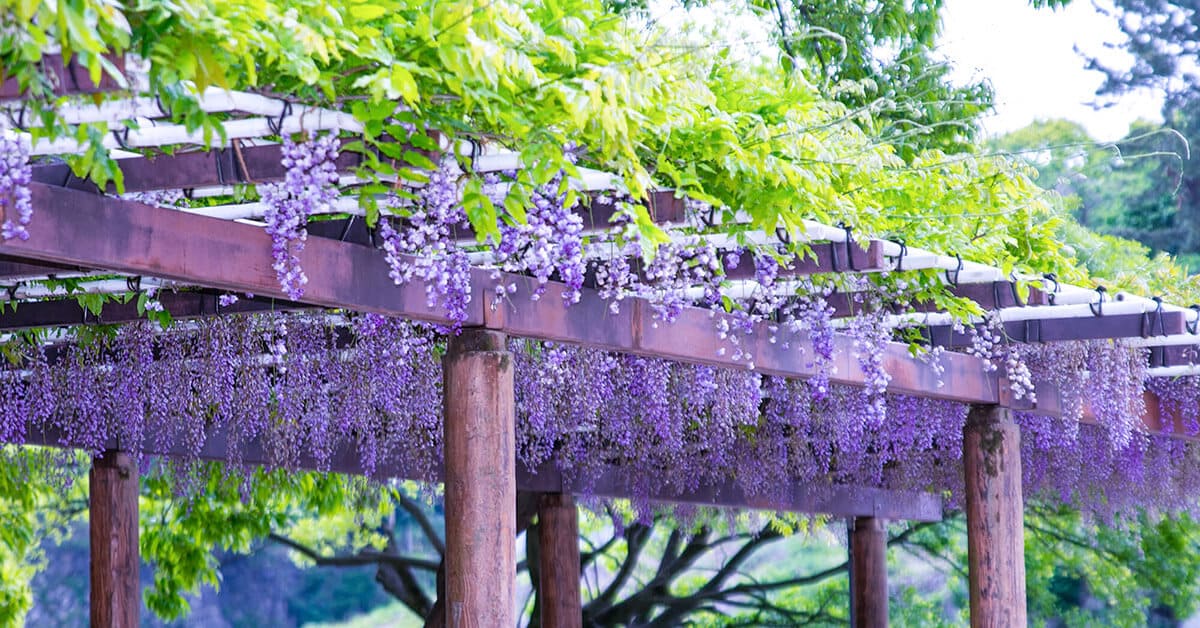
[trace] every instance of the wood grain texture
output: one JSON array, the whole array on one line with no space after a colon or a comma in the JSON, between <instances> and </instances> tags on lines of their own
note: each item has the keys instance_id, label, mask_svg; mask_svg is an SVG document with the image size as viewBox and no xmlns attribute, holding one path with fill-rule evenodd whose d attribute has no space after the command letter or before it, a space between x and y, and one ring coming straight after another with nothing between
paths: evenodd
<instances>
[{"instance_id":1,"label":"wood grain texture","mask_svg":"<svg viewBox=\"0 0 1200 628\"><path fill-rule=\"evenodd\" d=\"M857 517L851 521L851 528L849 536L850 558L851 625L857 628L886 628L888 624L887 543L886 520L874 517Z\"/></svg>"},{"instance_id":2,"label":"wood grain texture","mask_svg":"<svg viewBox=\"0 0 1200 628\"><path fill-rule=\"evenodd\" d=\"M548 493L540 496L538 510L540 555L539 560L539 594L541 626L545 628L582 628L582 607L580 587L580 563L577 509L574 500L570 495L559 493Z\"/></svg>"},{"instance_id":3,"label":"wood grain texture","mask_svg":"<svg viewBox=\"0 0 1200 628\"><path fill-rule=\"evenodd\" d=\"M450 628L488 628L514 625L516 509L513 355L505 349L504 333L465 328L459 336L451 338L444 362L445 508L446 534L446 625Z\"/></svg>"},{"instance_id":4,"label":"wood grain texture","mask_svg":"<svg viewBox=\"0 0 1200 628\"><path fill-rule=\"evenodd\" d=\"M971 407L964 433L964 458L968 544L971 626L981 628L997 628L1027 625L1023 531L1023 502L1019 428L1012 420L1010 411L996 406L975 405Z\"/></svg>"},{"instance_id":5,"label":"wood grain texture","mask_svg":"<svg viewBox=\"0 0 1200 628\"><path fill-rule=\"evenodd\" d=\"M138 481L136 464L129 453L109 450L95 460L89 476L90 496L90 614L92 628L133 627L138 625L141 606L139 575L138 529Z\"/></svg>"}]
</instances>

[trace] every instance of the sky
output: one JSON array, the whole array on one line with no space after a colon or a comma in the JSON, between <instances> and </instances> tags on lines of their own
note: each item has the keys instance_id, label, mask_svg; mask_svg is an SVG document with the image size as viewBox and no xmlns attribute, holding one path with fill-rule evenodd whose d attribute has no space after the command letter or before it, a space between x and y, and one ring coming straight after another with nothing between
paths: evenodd
<instances>
[{"instance_id":1,"label":"sky","mask_svg":"<svg viewBox=\"0 0 1200 628\"><path fill-rule=\"evenodd\" d=\"M1097 109L1088 104L1095 101L1095 91L1102 81L1100 73L1086 70L1084 58L1075 51L1075 47L1097 55L1109 63L1121 63L1122 53L1104 48L1104 43L1120 43L1121 35L1112 19L1097 11L1091 0L1075 0L1065 8L1056 11L1030 8L1028 0L946 0L943 27L938 49L955 67L954 80L962 82L982 78L990 80L995 92L996 114L983 121L988 134L999 134L1020 128L1038 119L1065 118L1082 123L1097 140L1114 141L1124 135L1130 123L1139 118L1159 121L1160 102L1146 93L1127 96L1109 108Z\"/></svg>"}]
</instances>

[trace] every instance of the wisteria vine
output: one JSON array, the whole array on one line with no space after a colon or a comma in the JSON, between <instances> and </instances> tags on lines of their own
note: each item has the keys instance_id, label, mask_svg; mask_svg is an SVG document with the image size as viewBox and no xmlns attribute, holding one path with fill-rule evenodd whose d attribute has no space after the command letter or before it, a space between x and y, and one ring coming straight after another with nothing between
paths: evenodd
<instances>
[{"instance_id":1,"label":"wisteria vine","mask_svg":"<svg viewBox=\"0 0 1200 628\"><path fill-rule=\"evenodd\" d=\"M441 363L446 337L430 326L372 315L341 317L299 312L224 316L162 328L146 321L71 342L22 348L24 358L0 370L0 438L11 443L50 442L98 452L117 443L138 453L167 451L186 462L215 457L238 467L247 464L359 471L368 475L435 479L441 455ZM510 340L516 368L517 460L534 474L551 464L582 487L605 473L618 473L641 500L684 493L706 486L735 486L747 495L771 495L797 483L815 487L845 485L949 492L954 500L961 498L961 446L966 407L958 403L890 394L875 398L836 384L817 396L808 382L760 375L751 370L714 368L528 340ZM1080 426L1074 416L1055 419L1022 415L1027 490L1038 499L1055 499L1105 516L1139 505L1184 508L1200 488L1196 446L1135 430L1113 437L1128 396L1104 398L1097 392L1127 384L1137 374L1128 361L1111 360L1112 368L1092 370L1082 388L1100 424ZM1030 358L1034 370L1099 358L1130 349L1067 343ZM1167 404L1193 409L1200 385L1188 379L1180 384L1152 383Z\"/></svg>"}]
</instances>

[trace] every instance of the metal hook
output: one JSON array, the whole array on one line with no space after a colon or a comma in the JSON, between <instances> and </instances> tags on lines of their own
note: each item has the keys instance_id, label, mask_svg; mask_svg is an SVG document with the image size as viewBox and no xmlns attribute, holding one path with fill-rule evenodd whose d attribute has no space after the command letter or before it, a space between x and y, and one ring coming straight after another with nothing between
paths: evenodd
<instances>
[{"instance_id":1,"label":"metal hook","mask_svg":"<svg viewBox=\"0 0 1200 628\"><path fill-rule=\"evenodd\" d=\"M1054 284L1054 288L1047 295L1048 304L1055 305L1055 296L1060 290L1060 285L1055 273L1043 273L1043 279L1051 282Z\"/></svg>"},{"instance_id":2,"label":"metal hook","mask_svg":"<svg viewBox=\"0 0 1200 628\"><path fill-rule=\"evenodd\" d=\"M1103 285L1097 286L1096 291L1099 297L1097 302L1091 303L1088 304L1090 309L1094 316L1103 316L1103 306L1106 296L1107 289Z\"/></svg>"},{"instance_id":3,"label":"metal hook","mask_svg":"<svg viewBox=\"0 0 1200 628\"><path fill-rule=\"evenodd\" d=\"M908 251L906 244L904 240L899 240L898 242L900 249L899 253L897 257L896 266L895 270L898 272L903 270L903 262L904 258Z\"/></svg>"},{"instance_id":4,"label":"metal hook","mask_svg":"<svg viewBox=\"0 0 1200 628\"><path fill-rule=\"evenodd\" d=\"M1158 335L1166 337L1167 333L1165 328L1163 299L1157 295L1151 298L1156 304L1156 310L1154 311L1155 319L1159 327Z\"/></svg>"},{"instance_id":5,"label":"metal hook","mask_svg":"<svg viewBox=\"0 0 1200 628\"><path fill-rule=\"evenodd\" d=\"M115 129L111 131L114 138L117 142L120 148L127 150L132 150L128 144L128 138L130 130L129 126L126 126L119 130Z\"/></svg>"},{"instance_id":6,"label":"metal hook","mask_svg":"<svg viewBox=\"0 0 1200 628\"><path fill-rule=\"evenodd\" d=\"M791 238L790 231L783 227L777 227L775 231L776 238L784 245L791 245Z\"/></svg>"},{"instance_id":7,"label":"metal hook","mask_svg":"<svg viewBox=\"0 0 1200 628\"><path fill-rule=\"evenodd\" d=\"M1189 322L1185 320L1185 325L1188 332L1193 335L1196 335L1198 331L1198 325L1200 325L1200 304L1192 304L1189 309L1193 310L1196 314L1196 318Z\"/></svg>"},{"instance_id":8,"label":"metal hook","mask_svg":"<svg viewBox=\"0 0 1200 628\"><path fill-rule=\"evenodd\" d=\"M272 134L278 136L282 136L283 124L285 120L292 112L292 105L290 101L284 100L281 112L277 118L266 118L268 127Z\"/></svg>"},{"instance_id":9,"label":"metal hook","mask_svg":"<svg viewBox=\"0 0 1200 628\"><path fill-rule=\"evenodd\" d=\"M945 275L947 282L956 287L959 285L959 276L964 264L960 254L956 254L955 256L957 260L957 266L954 271L946 270ZM953 277L951 277L951 272L953 272Z\"/></svg>"},{"instance_id":10,"label":"metal hook","mask_svg":"<svg viewBox=\"0 0 1200 628\"><path fill-rule=\"evenodd\" d=\"M164 104L159 93L156 93L154 97L155 101L157 107L163 115L165 117L169 119L173 119L173 111Z\"/></svg>"},{"instance_id":11,"label":"metal hook","mask_svg":"<svg viewBox=\"0 0 1200 628\"><path fill-rule=\"evenodd\" d=\"M133 276L131 277L127 277L126 281L127 283L127 287L130 292L140 292L141 289L140 284L141 280L141 276Z\"/></svg>"},{"instance_id":12,"label":"metal hook","mask_svg":"<svg viewBox=\"0 0 1200 628\"><path fill-rule=\"evenodd\" d=\"M846 258L848 269L852 271L856 270L853 254L853 244L854 244L852 236L853 227L840 222L839 225L845 232L845 240Z\"/></svg>"},{"instance_id":13,"label":"metal hook","mask_svg":"<svg viewBox=\"0 0 1200 628\"><path fill-rule=\"evenodd\" d=\"M13 117L13 108L9 107L5 109L6 115L10 122L17 130L22 131L26 130L25 120L27 103L23 100L20 107L17 111L19 112L16 118Z\"/></svg>"}]
</instances>

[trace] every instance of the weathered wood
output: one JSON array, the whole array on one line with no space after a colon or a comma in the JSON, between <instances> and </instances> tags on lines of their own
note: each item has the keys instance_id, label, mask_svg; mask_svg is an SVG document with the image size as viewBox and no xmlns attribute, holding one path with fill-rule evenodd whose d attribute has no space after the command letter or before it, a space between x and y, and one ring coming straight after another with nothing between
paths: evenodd
<instances>
[{"instance_id":1,"label":"weathered wood","mask_svg":"<svg viewBox=\"0 0 1200 628\"><path fill-rule=\"evenodd\" d=\"M135 202L35 183L30 186L38 218L29 226L31 239L0 242L0 255L163 278L223 290L284 298L270 261L271 237L256 226L151 207ZM672 325L656 320L651 304L639 298L627 298L616 315L595 290L584 290L580 302L567 309L561 306L562 283L549 283L540 301L512 297L490 308L495 280L490 269L472 269L472 293L463 325L482 326L506 333L689 362L745 368L748 362L734 359L728 343L713 332L715 322L710 309L686 307ZM309 279L302 302L440 323L448 322L441 305L429 305L422 282L393 286L382 251L329 238L310 238L299 258ZM999 394L996 374L984 371L980 358L951 352L942 357L943 372L910 356L908 344L890 342L883 351L884 367L892 376L888 391L974 403L997 403ZM810 377L823 370L813 364L811 344L803 333L789 334L772 344L771 321L763 321L742 341L755 357L755 368L762 373L790 377ZM868 380L853 355L850 337L839 335L835 338L836 370L830 374L831 383L861 386ZM505 273L500 277L505 285L516 284L520 295L530 295L537 287L536 279Z\"/></svg>"},{"instance_id":2,"label":"weathered wood","mask_svg":"<svg viewBox=\"0 0 1200 628\"><path fill-rule=\"evenodd\" d=\"M539 566L539 595L541 626L545 628L580 628L582 624L582 606L580 588L580 564L577 511L573 498L569 495L559 493L541 494L538 508L540 555Z\"/></svg>"},{"instance_id":3,"label":"weathered wood","mask_svg":"<svg viewBox=\"0 0 1200 628\"><path fill-rule=\"evenodd\" d=\"M851 625L857 628L879 628L888 626L887 553L887 535L886 520L874 517L858 517L850 521L849 543L850 549L850 567Z\"/></svg>"},{"instance_id":4,"label":"weathered wood","mask_svg":"<svg viewBox=\"0 0 1200 628\"><path fill-rule=\"evenodd\" d=\"M444 361L444 416L447 627L514 626L516 494L515 467L515 416L512 354L506 350L504 333L474 329L466 329L451 339Z\"/></svg>"},{"instance_id":5,"label":"weathered wood","mask_svg":"<svg viewBox=\"0 0 1200 628\"><path fill-rule=\"evenodd\" d=\"M90 492L89 507L91 564L90 569L90 604L91 626L97 628L138 626L141 605L139 576L138 527L138 473L136 463L128 453L110 450L94 460L89 479Z\"/></svg>"},{"instance_id":6,"label":"weathered wood","mask_svg":"<svg viewBox=\"0 0 1200 628\"><path fill-rule=\"evenodd\" d=\"M1026 604L1023 532L1023 502L1019 428L1012 420L1010 411L996 406L974 405L970 410L964 432L964 458L968 544L971 626L981 628L1026 626Z\"/></svg>"}]
</instances>

